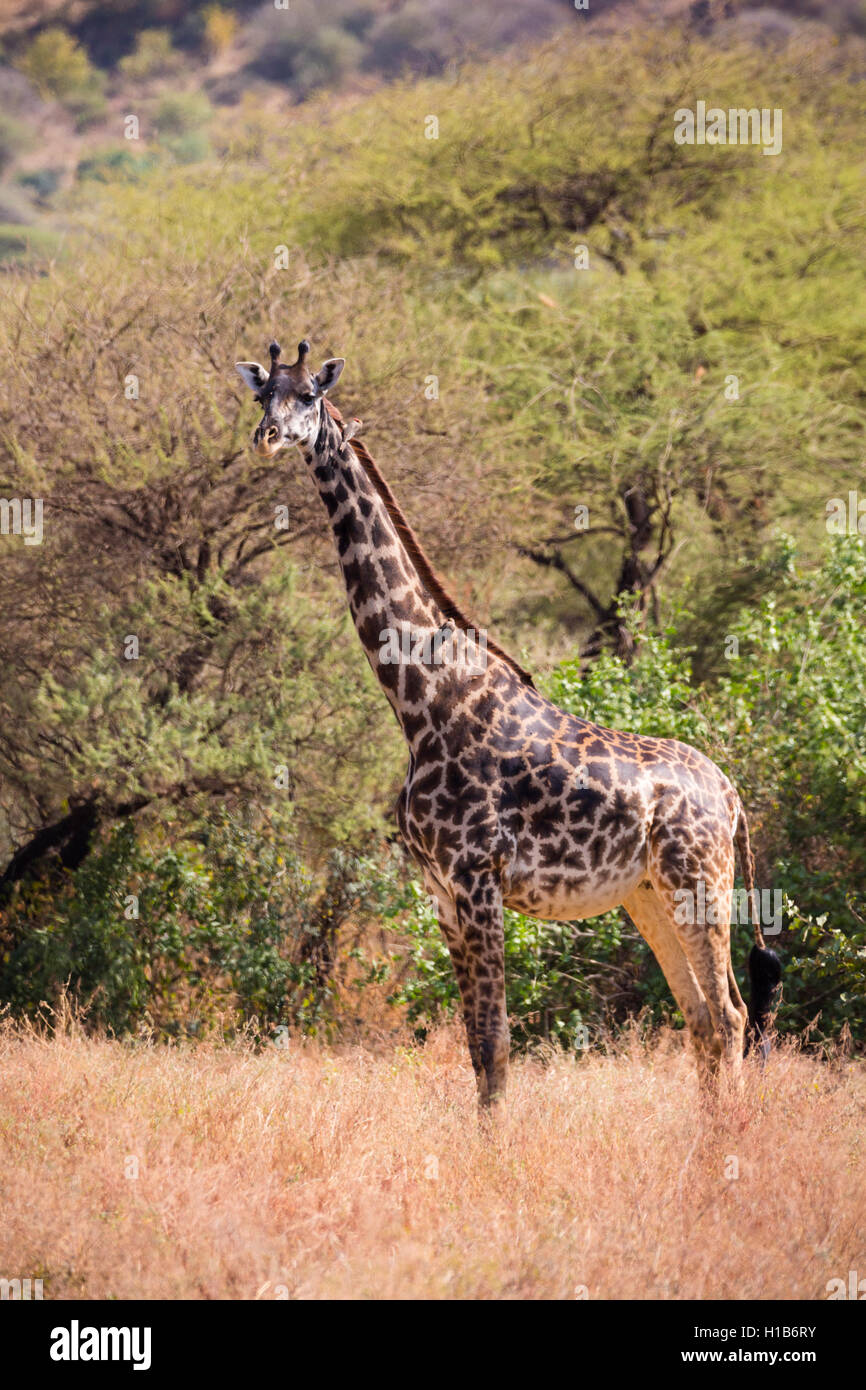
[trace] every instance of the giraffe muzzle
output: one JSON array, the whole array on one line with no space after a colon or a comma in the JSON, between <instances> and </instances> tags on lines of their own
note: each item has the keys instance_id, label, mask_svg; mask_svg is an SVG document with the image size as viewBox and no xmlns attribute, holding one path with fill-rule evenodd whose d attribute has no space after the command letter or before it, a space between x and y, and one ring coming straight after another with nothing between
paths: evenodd
<instances>
[{"instance_id":1,"label":"giraffe muzzle","mask_svg":"<svg viewBox=\"0 0 866 1390\"><path fill-rule=\"evenodd\" d=\"M283 444L282 432L276 425L256 429L254 437L255 452L261 457L270 458L274 456Z\"/></svg>"}]
</instances>

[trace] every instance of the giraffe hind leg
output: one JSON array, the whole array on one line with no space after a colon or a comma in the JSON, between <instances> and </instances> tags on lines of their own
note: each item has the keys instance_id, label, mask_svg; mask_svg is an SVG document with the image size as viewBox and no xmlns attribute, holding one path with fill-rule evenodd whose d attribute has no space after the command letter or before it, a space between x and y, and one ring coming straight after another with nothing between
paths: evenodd
<instances>
[{"instance_id":1,"label":"giraffe hind leg","mask_svg":"<svg viewBox=\"0 0 866 1390\"><path fill-rule=\"evenodd\" d=\"M739 1074L743 1056L747 1011L733 976L730 952L730 925L734 867L733 845L728 828L719 826L716 836L707 835L705 844L700 842L677 856L664 856L660 851L667 844L663 834L656 838L650 849L650 873L652 882L684 953L690 964L706 1001L723 1058L732 1074Z\"/></svg>"},{"instance_id":2,"label":"giraffe hind leg","mask_svg":"<svg viewBox=\"0 0 866 1390\"><path fill-rule=\"evenodd\" d=\"M678 939L669 916L659 895L649 883L643 883L627 898L623 905L637 928L652 950L664 974L676 1002L684 1018L703 1080L708 1081L716 1070L720 1049L705 996Z\"/></svg>"}]
</instances>

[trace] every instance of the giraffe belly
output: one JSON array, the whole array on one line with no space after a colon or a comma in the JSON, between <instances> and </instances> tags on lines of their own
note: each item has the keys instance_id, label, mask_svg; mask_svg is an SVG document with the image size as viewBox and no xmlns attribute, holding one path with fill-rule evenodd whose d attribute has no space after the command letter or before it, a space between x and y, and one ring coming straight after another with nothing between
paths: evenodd
<instances>
[{"instance_id":1,"label":"giraffe belly","mask_svg":"<svg viewBox=\"0 0 866 1390\"><path fill-rule=\"evenodd\" d=\"M544 870L541 874L513 872L504 890L504 905L542 919L553 921L572 921L600 915L620 905L646 876L646 857L641 853L628 865L588 877L584 870L572 870L565 866L559 871Z\"/></svg>"}]
</instances>

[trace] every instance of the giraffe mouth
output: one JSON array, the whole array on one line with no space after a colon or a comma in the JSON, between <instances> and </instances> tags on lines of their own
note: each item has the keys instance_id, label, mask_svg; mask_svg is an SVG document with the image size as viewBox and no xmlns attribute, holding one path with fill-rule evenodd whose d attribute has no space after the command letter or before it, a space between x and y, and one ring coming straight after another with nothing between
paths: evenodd
<instances>
[{"instance_id":1,"label":"giraffe mouth","mask_svg":"<svg viewBox=\"0 0 866 1390\"><path fill-rule=\"evenodd\" d=\"M276 442L261 440L255 445L255 451L258 456L268 459L273 458L283 447L284 441L281 439Z\"/></svg>"},{"instance_id":2,"label":"giraffe mouth","mask_svg":"<svg viewBox=\"0 0 866 1390\"><path fill-rule=\"evenodd\" d=\"M290 442L285 438L283 431L276 426L270 426L266 429L258 431L254 437L256 455L268 459L273 457Z\"/></svg>"}]
</instances>

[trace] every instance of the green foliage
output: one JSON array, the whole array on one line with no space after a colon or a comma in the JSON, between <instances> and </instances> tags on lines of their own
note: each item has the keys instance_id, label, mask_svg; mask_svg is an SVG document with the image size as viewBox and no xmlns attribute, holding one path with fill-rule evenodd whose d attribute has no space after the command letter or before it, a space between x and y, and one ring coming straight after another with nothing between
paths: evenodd
<instances>
[{"instance_id":1,"label":"green foliage","mask_svg":"<svg viewBox=\"0 0 866 1390\"><path fill-rule=\"evenodd\" d=\"M377 819L375 808L353 800L358 777L368 776L377 753L365 743L373 700L382 699L366 666L359 666L344 612L320 615L298 593L293 567L282 563L237 601L220 578L198 590L175 578L140 582L135 593L90 618L91 649L62 680L46 669L28 697L36 744L26 765L35 785L56 775L52 744L63 759L63 778L83 795L95 793L106 806L182 798L202 792L224 790L245 796L278 815L291 805L308 833L326 833L330 843L364 831ZM168 672L185 673L198 651L207 661L202 677L189 684ZM323 719L325 692L332 689L338 705L330 722ZM137 635L139 656L124 659L124 636ZM317 749L318 766L309 760L308 745ZM223 624L215 622L213 611L226 611Z\"/></svg>"},{"instance_id":2,"label":"green foliage","mask_svg":"<svg viewBox=\"0 0 866 1390\"><path fill-rule=\"evenodd\" d=\"M198 129L164 140L162 143L176 163L183 165L199 163L209 158L212 153L211 144L206 134Z\"/></svg>"},{"instance_id":3,"label":"green foliage","mask_svg":"<svg viewBox=\"0 0 866 1390\"><path fill-rule=\"evenodd\" d=\"M192 92L193 93L170 93L163 96L158 103L155 112L155 123L161 138L183 136L202 129L210 121L212 114L210 103L204 94Z\"/></svg>"},{"instance_id":4,"label":"green foliage","mask_svg":"<svg viewBox=\"0 0 866 1390\"><path fill-rule=\"evenodd\" d=\"M358 35L358 12L339 0L324 7L302 0L294 9L291 27L285 25L285 14L262 12L255 25L258 51L252 65L256 72L273 80L291 84L301 98L320 87L337 83L360 63L364 49Z\"/></svg>"},{"instance_id":5,"label":"green foliage","mask_svg":"<svg viewBox=\"0 0 866 1390\"><path fill-rule=\"evenodd\" d=\"M292 0L293 27L288 31L281 14L273 15L263 6L246 27L245 40L256 50L252 65L256 73L290 84L300 97L322 84L335 82L355 67L390 78L406 73L440 74L449 62L457 63L521 39L536 43L568 21L557 0L497 0L496 5L468 6L457 0L441 0L424 6L416 0L400 0L359 5L356 0Z\"/></svg>"},{"instance_id":6,"label":"green foliage","mask_svg":"<svg viewBox=\"0 0 866 1390\"><path fill-rule=\"evenodd\" d=\"M621 992L621 976L632 973L619 965L624 924L616 911L594 920L591 926L542 922L511 910L505 910L505 941L507 1005L514 1043L519 1046L543 1039L582 1049L590 1044L594 1032L608 1022L608 1009ZM394 952L389 968L397 983L388 1001L406 1009L406 1016L421 1036L433 1021L459 1010L459 994L447 947L439 929L435 903L413 883L411 910L402 927L409 941L408 953Z\"/></svg>"},{"instance_id":7,"label":"green foliage","mask_svg":"<svg viewBox=\"0 0 866 1390\"><path fill-rule=\"evenodd\" d=\"M184 65L184 56L174 48L170 32L165 29L151 29L143 31L138 35L134 52L123 57L118 64L118 68L125 78L138 81L159 77L169 76L180 71Z\"/></svg>"},{"instance_id":8,"label":"green foliage","mask_svg":"<svg viewBox=\"0 0 866 1390\"><path fill-rule=\"evenodd\" d=\"M64 100L73 96L87 85L91 72L91 66L86 54L77 42L65 31L55 26L40 32L18 61L18 67L34 84L43 96Z\"/></svg>"},{"instance_id":9,"label":"green foliage","mask_svg":"<svg viewBox=\"0 0 866 1390\"><path fill-rule=\"evenodd\" d=\"M46 167L36 170L26 171L19 174L16 181L25 189L32 190L40 202L48 202L60 187L63 172L60 168Z\"/></svg>"},{"instance_id":10,"label":"green foliage","mask_svg":"<svg viewBox=\"0 0 866 1390\"><path fill-rule=\"evenodd\" d=\"M832 1033L846 1024L861 1038L866 1020L866 891L866 646L862 619L866 597L866 544L855 537L834 541L819 571L799 570L790 542L783 549L789 564L784 582L731 629L739 644L739 655L730 661L706 712L720 756L734 775L747 806L757 809L760 851L770 883L787 898L782 948L792 953L781 1022L802 1029L820 1012L820 1032Z\"/></svg>"},{"instance_id":11,"label":"green foliage","mask_svg":"<svg viewBox=\"0 0 866 1390\"><path fill-rule=\"evenodd\" d=\"M201 16L202 32L202 41L206 51L211 56L218 56L231 47L237 33L237 17L229 10L218 4L210 3L204 9Z\"/></svg>"},{"instance_id":12,"label":"green foliage","mask_svg":"<svg viewBox=\"0 0 866 1390\"><path fill-rule=\"evenodd\" d=\"M168 93L160 99L155 112L155 122L160 144L180 165L199 162L209 157L211 149L206 129L212 117L210 102L203 93Z\"/></svg>"},{"instance_id":13,"label":"green foliage","mask_svg":"<svg viewBox=\"0 0 866 1390\"><path fill-rule=\"evenodd\" d=\"M51 27L39 33L19 59L17 66L33 83L42 96L58 100L85 125L100 117L105 109L104 91L105 77L90 61L85 51L75 39L60 27Z\"/></svg>"},{"instance_id":14,"label":"green foliage","mask_svg":"<svg viewBox=\"0 0 866 1390\"><path fill-rule=\"evenodd\" d=\"M630 667L610 652L604 652L589 666L576 658L559 664L545 683L546 694L556 704L570 713L606 726L655 737L675 738L693 744L700 744L706 741L706 722L694 707L695 692L691 682L690 654L672 645L674 634L672 630L664 634L647 634L640 637L639 659Z\"/></svg>"},{"instance_id":15,"label":"green foliage","mask_svg":"<svg viewBox=\"0 0 866 1390\"><path fill-rule=\"evenodd\" d=\"M116 146L101 150L97 150L79 162L76 171L76 177L83 182L92 181L104 183L116 183L120 181L135 181L144 177L154 166L157 161L153 154L136 155L126 146Z\"/></svg>"},{"instance_id":16,"label":"green foliage","mask_svg":"<svg viewBox=\"0 0 866 1390\"><path fill-rule=\"evenodd\" d=\"M307 95L317 88L336 83L348 72L358 66L363 46L351 33L336 27L325 26L314 33L295 56L295 83L301 96Z\"/></svg>"},{"instance_id":17,"label":"green foliage","mask_svg":"<svg viewBox=\"0 0 866 1390\"><path fill-rule=\"evenodd\" d=\"M173 844L142 842L130 821L119 825L68 884L52 895L53 910L47 915L39 887L26 886L13 898L0 931L0 998L17 1012L35 1015L67 987L85 1008L89 1023L123 1035L146 1025L167 1036L198 1036L252 1025L266 1039L278 1028L317 1032L332 1020L335 983L332 958L337 932L349 914L369 911L381 891L371 859L335 853L322 884L316 884L298 856L289 832L255 825L249 817L222 812L190 835L173 826Z\"/></svg>"},{"instance_id":18,"label":"green foliage","mask_svg":"<svg viewBox=\"0 0 866 1390\"><path fill-rule=\"evenodd\" d=\"M717 617L737 605L774 520L799 533L805 554L815 554L822 534L822 506L840 469L852 476L862 452L862 336L854 307L863 294L864 234L855 138L860 116L838 54L816 40L797 68L746 47L723 51L676 33L590 44L564 39L553 48L464 71L459 83L438 80L397 87L293 118L290 154L282 134L233 109L229 135L231 200L215 198L212 173L160 186L160 223L149 226L153 190L111 212L135 229L143 258L167 261L165 237L195 248L218 285L239 242L264 266L278 244L298 245L317 266L338 257L346 294L355 294L373 262L396 284L410 285L412 342L439 371L454 432L486 466L492 516L510 519L521 541L571 529L566 555L606 603L615 573L603 527L625 524L621 496L637 480L658 485L670 504L675 546L667 574L671 586L694 584ZM749 147L678 151L669 137L670 82L731 95L747 80L757 103L785 107L787 143L777 159ZM544 623L590 615L582 598L533 583L512 584L497 611L549 660ZM365 369L350 331L344 350L359 393ZM576 502L589 506L590 531L583 537L571 525ZM437 406L421 402L431 429L443 428ZM577 245L588 247L589 269L573 268ZM439 139L425 139L425 121L437 112ZM746 208L750 235L733 237ZM731 376L740 383L736 401L725 395ZM292 31L300 54L306 20ZM286 28L274 13L274 43ZM429 347L450 335L448 353Z\"/></svg>"},{"instance_id":19,"label":"green foliage","mask_svg":"<svg viewBox=\"0 0 866 1390\"><path fill-rule=\"evenodd\" d=\"M638 661L629 669L607 655L582 673L574 662L560 667L548 685L551 697L565 709L608 726L681 739L705 750L731 776L747 808L758 865L758 887L781 895L783 932L771 942L780 946L787 972L779 1026L803 1029L820 1012L820 1033L831 1036L846 1024L861 1038L866 1020L863 984L866 959L866 839L866 644L863 639L863 614L866 595L866 545L852 537L832 543L819 570L798 569L790 541L781 543L776 563L777 588L755 608L746 608L725 632L715 632L725 671L715 683L698 687L690 683L688 656L671 645L672 635L642 640ZM741 973L750 937L746 925L735 928L734 960Z\"/></svg>"},{"instance_id":20,"label":"green foliage","mask_svg":"<svg viewBox=\"0 0 866 1390\"><path fill-rule=\"evenodd\" d=\"M48 228L0 223L0 261L38 262L57 253L60 246L60 239L56 232Z\"/></svg>"}]
</instances>

